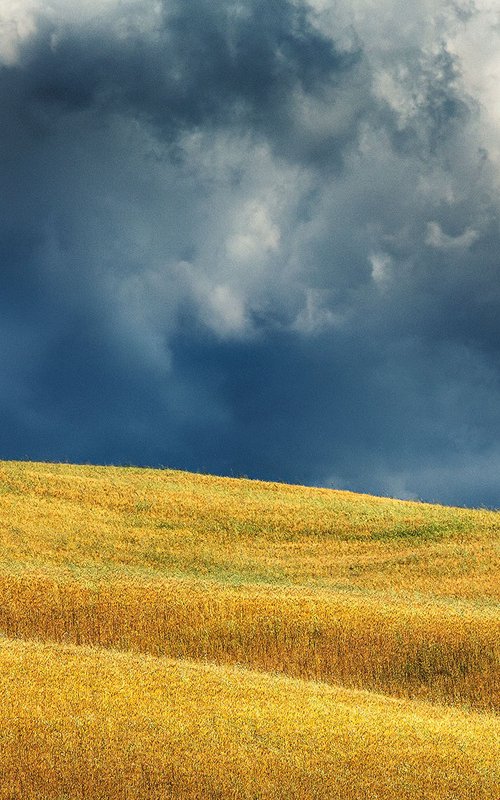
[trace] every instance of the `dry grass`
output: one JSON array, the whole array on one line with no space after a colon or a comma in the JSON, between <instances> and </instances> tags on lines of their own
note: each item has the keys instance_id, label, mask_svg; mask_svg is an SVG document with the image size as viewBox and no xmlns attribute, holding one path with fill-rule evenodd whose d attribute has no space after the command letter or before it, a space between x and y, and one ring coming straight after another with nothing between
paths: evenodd
<instances>
[{"instance_id":1,"label":"dry grass","mask_svg":"<svg viewBox=\"0 0 500 800\"><path fill-rule=\"evenodd\" d=\"M61 565L70 572L83 569L108 570L131 577L163 575L206 577L233 583L257 582L394 591L474 600L500 598L498 540L500 529L500 514L391 500L343 492L206 476L170 471L88 467L0 462L0 559L12 570L14 561L35 566Z\"/></svg>"},{"instance_id":2,"label":"dry grass","mask_svg":"<svg viewBox=\"0 0 500 800\"><path fill-rule=\"evenodd\" d=\"M498 539L500 514L405 502L325 490L164 471L0 462L0 631L9 636L0 647L1 696L6 698L0 718L0 798L7 800L152 798L357 798L365 800L491 798L495 719L491 714L499 705ZM167 658L217 662L219 667L171 660ZM256 674L234 667L235 663L262 671ZM382 691L393 699L357 690Z\"/></svg>"},{"instance_id":3,"label":"dry grass","mask_svg":"<svg viewBox=\"0 0 500 800\"><path fill-rule=\"evenodd\" d=\"M374 498L342 492L232 480L166 471L4 463L0 468L3 507L0 582L0 624L7 634L124 647L151 653L245 663L251 666L408 696L463 703L488 710L498 704L498 686L495 680L498 633L495 599L498 595L498 515Z\"/></svg>"},{"instance_id":4,"label":"dry grass","mask_svg":"<svg viewBox=\"0 0 500 800\"><path fill-rule=\"evenodd\" d=\"M373 597L320 590L257 586L228 587L206 581L185 580L157 581L153 584L117 581L88 585L28 574L24 576L0 576L0 629L10 636L117 648L160 655L244 664L258 669L283 672L293 676L377 690L395 695L461 704L478 709L494 710L500 706L498 675L500 624L493 609L452 608L441 603L388 602Z\"/></svg>"},{"instance_id":5,"label":"dry grass","mask_svg":"<svg viewBox=\"0 0 500 800\"><path fill-rule=\"evenodd\" d=\"M494 718L416 702L408 703L373 694L238 669L77 647L6 641L0 643L0 691L3 698L0 729L3 775L0 796L6 800L77 800L205 798L232 798L240 800L333 800L391 799L492 800L496 789L499 723ZM14 676L24 674L24 692L20 693Z\"/></svg>"}]
</instances>

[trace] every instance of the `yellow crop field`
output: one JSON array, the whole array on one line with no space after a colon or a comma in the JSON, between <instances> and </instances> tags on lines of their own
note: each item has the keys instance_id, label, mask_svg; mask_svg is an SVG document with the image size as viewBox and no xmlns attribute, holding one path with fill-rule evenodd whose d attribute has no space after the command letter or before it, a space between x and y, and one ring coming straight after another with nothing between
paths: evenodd
<instances>
[{"instance_id":1,"label":"yellow crop field","mask_svg":"<svg viewBox=\"0 0 500 800\"><path fill-rule=\"evenodd\" d=\"M500 679L499 554L500 514L493 511L457 509L343 492L161 470L0 461L0 799L5 800L109 800L330 798L352 800L474 800L494 800L498 791Z\"/></svg>"}]
</instances>

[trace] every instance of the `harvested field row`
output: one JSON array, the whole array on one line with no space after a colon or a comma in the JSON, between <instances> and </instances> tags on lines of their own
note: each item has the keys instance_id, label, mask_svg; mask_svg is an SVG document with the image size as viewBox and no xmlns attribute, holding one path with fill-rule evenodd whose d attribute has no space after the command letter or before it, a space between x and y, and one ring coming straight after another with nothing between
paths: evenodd
<instances>
[{"instance_id":1,"label":"harvested field row","mask_svg":"<svg viewBox=\"0 0 500 800\"><path fill-rule=\"evenodd\" d=\"M254 668L403 696L492 710L499 707L500 621L492 609L456 608L440 603L411 604L352 594L258 586L230 587L208 582L174 580L151 583L102 582L91 585L74 581L62 581L26 573L20 576L0 574L0 630L10 636L117 648L158 655L244 664Z\"/></svg>"}]
</instances>

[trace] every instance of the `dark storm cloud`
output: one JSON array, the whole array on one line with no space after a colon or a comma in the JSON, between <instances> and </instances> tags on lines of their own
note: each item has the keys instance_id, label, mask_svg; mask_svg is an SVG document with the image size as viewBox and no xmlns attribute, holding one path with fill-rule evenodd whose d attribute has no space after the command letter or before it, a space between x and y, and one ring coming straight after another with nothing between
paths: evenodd
<instances>
[{"instance_id":1,"label":"dark storm cloud","mask_svg":"<svg viewBox=\"0 0 500 800\"><path fill-rule=\"evenodd\" d=\"M1 457L167 465L215 472L328 485L450 502L500 505L495 475L500 465L500 430L498 165L494 151L495 118L490 118L467 58L469 39L494 29L488 15L442 3L437 11L423 7L406 11L386 0L374 20L367 3L229 2L105 3L76 10L62 0L49 12L33 3L19 4L0 23L0 259L0 406L3 422Z\"/></svg>"},{"instance_id":2,"label":"dark storm cloud","mask_svg":"<svg viewBox=\"0 0 500 800\"><path fill-rule=\"evenodd\" d=\"M280 0L270 3L259 0L242 4L226 1L194 0L188 4L181 2L165 3L152 31L144 32L132 24L125 38L112 29L58 30L55 23L42 25L39 37L23 49L23 68L9 87L23 102L24 114L36 135L48 133L62 114L90 110L102 120L111 113L125 114L155 127L163 142L175 140L182 130L203 127L234 126L246 132L265 135L281 155L308 160L318 157L327 150L329 162L339 155L339 138L334 136L314 140L314 135L304 136L293 109L293 97L298 91L310 97L320 97L343 82L359 62L360 54L355 48L340 51L336 44L313 27L305 4Z\"/></svg>"}]
</instances>

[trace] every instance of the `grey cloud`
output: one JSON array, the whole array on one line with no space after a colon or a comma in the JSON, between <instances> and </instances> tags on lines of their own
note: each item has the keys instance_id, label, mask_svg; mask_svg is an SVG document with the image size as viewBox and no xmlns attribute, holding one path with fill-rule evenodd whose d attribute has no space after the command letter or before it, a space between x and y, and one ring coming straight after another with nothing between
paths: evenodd
<instances>
[{"instance_id":1,"label":"grey cloud","mask_svg":"<svg viewBox=\"0 0 500 800\"><path fill-rule=\"evenodd\" d=\"M312 25L306 4L279 0L271 4L258 0L241 5L228 0L214 3L201 0L190 2L165 2L153 33L135 26L118 26L59 28L54 20L43 19L37 39L24 43L21 88L27 116L39 135L50 131L60 115L88 110L102 123L107 114L122 113L154 126L162 141L175 141L183 130L233 126L244 132L266 136L281 156L307 161L340 155L340 143L347 145L351 137L354 123L328 136L317 137L297 111L302 98L319 106L336 102L336 92L355 73L360 54L354 50L344 51Z\"/></svg>"}]
</instances>

